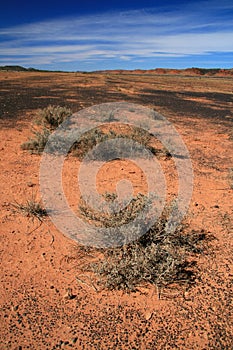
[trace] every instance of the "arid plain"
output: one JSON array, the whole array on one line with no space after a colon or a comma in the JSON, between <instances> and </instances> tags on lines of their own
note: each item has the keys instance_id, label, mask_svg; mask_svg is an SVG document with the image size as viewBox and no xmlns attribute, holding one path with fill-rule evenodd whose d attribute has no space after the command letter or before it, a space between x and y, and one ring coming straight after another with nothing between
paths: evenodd
<instances>
[{"instance_id":1,"label":"arid plain","mask_svg":"<svg viewBox=\"0 0 233 350\"><path fill-rule=\"evenodd\" d=\"M172 349L220 350L233 348L232 296L233 276L232 264L233 202L233 76L205 76L190 72L186 74L161 74L150 72L115 72L88 73L10 72L0 72L0 124L1 194L0 198L1 248L1 284L0 288L1 328L0 349L141 349L149 350ZM195 281L191 286L174 286L162 289L160 293L151 285L139 286L136 292L127 292L95 288L91 280L83 279L80 268L83 258L76 243L59 232L47 217L41 224L37 219L33 221L11 208L13 203L24 203L34 195L40 200L39 178L40 156L21 149L21 145L32 135L32 124L38 109L53 105L67 106L74 112L96 104L122 101L131 102L151 108L165 116L175 127L183 139L189 151L193 166L194 179L192 200L185 220L190 230L204 231L214 237L206 253L195 257L198 269ZM122 161L106 163L98 179L99 192L114 191L114 182L123 176L131 180L138 193L146 190L143 176L138 169ZM71 205L76 206L77 192L75 177L80 162L74 157L69 157L63 176L68 184L67 195ZM168 197L172 194L174 175L167 173ZM92 259L87 253L85 259Z\"/></svg>"}]
</instances>

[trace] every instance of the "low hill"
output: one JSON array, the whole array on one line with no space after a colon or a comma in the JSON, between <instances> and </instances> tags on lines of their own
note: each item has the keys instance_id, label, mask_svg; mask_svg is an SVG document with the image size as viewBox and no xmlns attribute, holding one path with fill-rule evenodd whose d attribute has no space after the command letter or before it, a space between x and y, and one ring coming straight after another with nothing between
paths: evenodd
<instances>
[{"instance_id":1,"label":"low hill","mask_svg":"<svg viewBox=\"0 0 233 350\"><path fill-rule=\"evenodd\" d=\"M133 70L112 70L100 71L96 71L96 73L100 73L102 74L106 73L117 74L147 74L168 75L172 75L193 76L229 76L233 77L233 67L232 69L212 68L214 69L197 68L191 67L193 68L181 69L175 69L159 68L148 70L143 70L139 69Z\"/></svg>"},{"instance_id":2,"label":"low hill","mask_svg":"<svg viewBox=\"0 0 233 350\"><path fill-rule=\"evenodd\" d=\"M167 75L171 75L194 76L229 76L233 77L233 68L229 69L215 68L205 69L207 68L201 68L191 67L193 68L179 69L175 69L159 68L147 70L136 69L134 70L106 70L96 71L93 73L104 74L108 73L115 74L150 74ZM59 72L57 71L41 70L33 68L26 68L22 66L14 65L9 65L5 66L0 66L0 71L8 71L27 72L25 71L31 72L35 71L36 72ZM89 72L84 72L78 71L81 73L87 73Z\"/></svg>"}]
</instances>

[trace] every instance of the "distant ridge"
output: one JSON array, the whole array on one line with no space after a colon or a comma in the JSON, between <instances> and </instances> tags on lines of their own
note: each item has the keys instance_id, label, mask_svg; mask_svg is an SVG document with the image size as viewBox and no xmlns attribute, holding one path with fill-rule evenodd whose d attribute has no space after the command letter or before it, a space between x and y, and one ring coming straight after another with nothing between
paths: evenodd
<instances>
[{"instance_id":1,"label":"distant ridge","mask_svg":"<svg viewBox=\"0 0 233 350\"><path fill-rule=\"evenodd\" d=\"M173 69L159 68L147 70L136 69L134 70L123 70L119 69L115 70L100 70L91 72L79 71L76 72L82 73L86 73L86 74L90 73L105 74L109 73L114 74L148 74L167 75L171 75L194 76L229 76L233 77L233 68L228 69L216 68L201 68L191 67L193 68L179 69ZM64 72L66 71L59 71L43 70L32 68L26 68L22 66L14 65L8 65L6 66L0 66L0 71L4 71L27 72Z\"/></svg>"},{"instance_id":2,"label":"distant ridge","mask_svg":"<svg viewBox=\"0 0 233 350\"><path fill-rule=\"evenodd\" d=\"M3 71L37 71L37 69L31 68L25 68L21 66L15 65L8 65L10 66L6 65L8 66L0 66L0 70Z\"/></svg>"},{"instance_id":3,"label":"distant ridge","mask_svg":"<svg viewBox=\"0 0 233 350\"><path fill-rule=\"evenodd\" d=\"M191 67L193 68L179 69L173 69L159 68L147 70L136 69L134 70L109 70L97 71L94 73L100 73L104 74L108 73L117 74L146 74L167 75L171 75L192 76L228 76L233 77L233 68L229 69L215 68L205 69L207 68L199 68Z\"/></svg>"},{"instance_id":4,"label":"distant ridge","mask_svg":"<svg viewBox=\"0 0 233 350\"><path fill-rule=\"evenodd\" d=\"M25 72L60 72L62 71L58 71L42 70L33 68L29 67L31 68L26 68L22 66L14 65L8 65L6 66L0 66L0 71L8 71Z\"/></svg>"}]
</instances>

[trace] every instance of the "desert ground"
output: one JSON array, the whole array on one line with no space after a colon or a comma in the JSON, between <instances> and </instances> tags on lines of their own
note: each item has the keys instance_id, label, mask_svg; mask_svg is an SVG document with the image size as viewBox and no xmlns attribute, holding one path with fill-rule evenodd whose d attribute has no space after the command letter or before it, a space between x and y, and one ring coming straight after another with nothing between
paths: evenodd
<instances>
[{"instance_id":1,"label":"desert ground","mask_svg":"<svg viewBox=\"0 0 233 350\"><path fill-rule=\"evenodd\" d=\"M0 287L1 321L0 349L128 349L141 349L150 350L169 349L224 350L233 348L233 320L232 316L233 272L232 268L233 201L233 77L167 74L106 72L94 73L4 72L0 72L0 124L1 194L0 198L1 246L1 283ZM155 287L149 284L139 286L136 291L130 292L97 288L80 270L83 258L80 254L78 244L58 231L48 217L41 222L24 216L13 208L13 203L25 203L34 195L40 201L39 172L41 156L21 149L21 145L32 136L32 124L38 109L53 105L68 106L74 113L95 104L120 101L132 102L151 108L165 116L174 125L188 148L194 169L194 185L191 203L185 220L190 230L204 231L214 237L206 253L196 256L198 271L194 284L184 287L162 288L159 294ZM98 179L99 192L114 191L114 182L122 176L128 177L138 193L145 191L145 180L139 170L120 160L106 163ZM63 172L68 185L67 194L71 206L75 206L78 199L75 178L79 162L75 157L70 157ZM169 194L172 195L173 175L167 174ZM84 256L85 260L92 259L88 253Z\"/></svg>"}]
</instances>

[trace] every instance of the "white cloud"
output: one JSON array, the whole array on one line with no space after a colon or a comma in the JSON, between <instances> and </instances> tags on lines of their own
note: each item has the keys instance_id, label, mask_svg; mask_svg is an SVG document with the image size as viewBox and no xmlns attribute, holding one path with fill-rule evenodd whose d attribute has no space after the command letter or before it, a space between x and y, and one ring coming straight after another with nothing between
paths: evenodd
<instances>
[{"instance_id":1,"label":"white cloud","mask_svg":"<svg viewBox=\"0 0 233 350\"><path fill-rule=\"evenodd\" d=\"M47 21L0 29L0 39L3 39L0 45L0 62L17 62L21 64L51 64L55 62L67 62L87 60L97 60L101 58L105 60L117 59L120 61L141 60L145 58L167 57L180 57L188 55L205 55L215 52L233 53L233 22L228 14L228 10L233 10L233 4L227 1L220 3L214 0L210 2L204 1L195 8L186 5L179 11L165 8L159 11L155 9L131 11L116 13L107 13L96 16L91 15L75 18L56 19Z\"/></svg>"}]
</instances>

